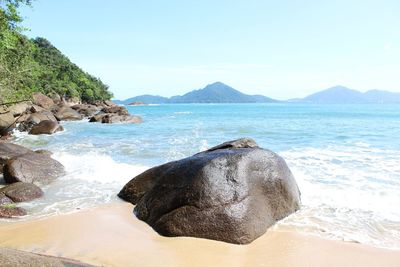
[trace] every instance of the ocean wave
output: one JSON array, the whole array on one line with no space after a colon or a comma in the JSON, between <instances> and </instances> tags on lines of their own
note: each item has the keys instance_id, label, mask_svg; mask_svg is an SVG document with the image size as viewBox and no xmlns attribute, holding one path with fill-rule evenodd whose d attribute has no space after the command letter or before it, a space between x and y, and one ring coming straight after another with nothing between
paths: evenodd
<instances>
[{"instance_id":1,"label":"ocean wave","mask_svg":"<svg viewBox=\"0 0 400 267\"><path fill-rule=\"evenodd\" d=\"M396 163L400 162L400 155L395 151L384 150L370 147L367 143L356 146L328 146L324 148L310 148L289 150L279 153L284 157L292 171L298 183L302 196L302 206L301 210L280 223L281 228L292 228L330 238L365 243L376 246L395 248L400 248L400 210L395 207L400 201L399 189L400 185L400 166Z\"/></svg>"},{"instance_id":2,"label":"ocean wave","mask_svg":"<svg viewBox=\"0 0 400 267\"><path fill-rule=\"evenodd\" d=\"M102 183L116 183L123 184L127 182L135 176L148 169L149 167L138 164L134 165L116 162L111 156L94 152L89 152L78 155L65 152L56 152L52 157L59 161L65 166L67 174L63 179L79 179L83 181L94 181Z\"/></svg>"},{"instance_id":3,"label":"ocean wave","mask_svg":"<svg viewBox=\"0 0 400 267\"><path fill-rule=\"evenodd\" d=\"M48 185L41 187L45 193L44 197L30 202L22 203L20 205L28 210L28 216L21 218L26 220L74 212L79 210L91 208L99 205L113 202L120 201L117 195L124 185L137 175L148 169L148 167L140 164L133 165L124 163L117 162L111 157L107 155L91 151L79 154L73 154L61 151L62 152L56 152L51 156L60 162L64 165L66 172L64 176L59 178Z\"/></svg>"},{"instance_id":4,"label":"ocean wave","mask_svg":"<svg viewBox=\"0 0 400 267\"><path fill-rule=\"evenodd\" d=\"M180 112L175 112L172 114L181 115L193 114L193 112L187 111L186 111L178 111Z\"/></svg>"}]
</instances>

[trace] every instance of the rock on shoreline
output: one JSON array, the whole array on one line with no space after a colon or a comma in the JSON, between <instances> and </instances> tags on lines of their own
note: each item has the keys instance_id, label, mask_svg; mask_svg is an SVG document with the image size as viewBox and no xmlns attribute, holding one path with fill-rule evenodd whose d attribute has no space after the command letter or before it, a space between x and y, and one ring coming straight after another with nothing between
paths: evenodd
<instances>
[{"instance_id":1,"label":"rock on shoreline","mask_svg":"<svg viewBox=\"0 0 400 267\"><path fill-rule=\"evenodd\" d=\"M38 92L32 95L33 101L24 101L13 105L9 107L5 106L0 106L0 137L6 139L10 137L13 130L17 127L19 131L28 132L35 135L42 134L51 134L64 130L61 126L55 125L60 121L74 121L81 120L85 118L89 118L89 122L112 123L141 123L143 119L139 116L131 115L125 107L119 106L111 101L97 101L92 103L68 102L63 99L58 95L47 96ZM52 121L53 123L47 122Z\"/></svg>"},{"instance_id":2,"label":"rock on shoreline","mask_svg":"<svg viewBox=\"0 0 400 267\"><path fill-rule=\"evenodd\" d=\"M65 258L55 257L37 254L22 251L13 249L5 248L0 248L0 262L2 267L21 267L32 266L32 267L36 266L67 267L95 267L92 265L86 264L79 261L74 260Z\"/></svg>"},{"instance_id":3,"label":"rock on shoreline","mask_svg":"<svg viewBox=\"0 0 400 267\"><path fill-rule=\"evenodd\" d=\"M64 167L63 165L46 154L32 152L34 153L28 153L12 158L5 163L3 170L4 180L8 183L22 182L38 184L47 184L64 174Z\"/></svg>"},{"instance_id":4,"label":"rock on shoreline","mask_svg":"<svg viewBox=\"0 0 400 267\"><path fill-rule=\"evenodd\" d=\"M162 235L167 236L187 236L211 239L238 244L248 244L263 234L277 221L300 209L300 193L295 180L284 160L279 156L271 151L260 148L252 139L241 139L225 143L187 158L155 167L135 177L120 191L119 197L136 205L134 211L137 217L146 222Z\"/></svg>"},{"instance_id":5,"label":"rock on shoreline","mask_svg":"<svg viewBox=\"0 0 400 267\"><path fill-rule=\"evenodd\" d=\"M139 116L134 115L130 115L128 111L125 107L115 105L113 106L104 107L99 113L90 118L89 122L114 123L141 123L143 119Z\"/></svg>"},{"instance_id":6,"label":"rock on shoreline","mask_svg":"<svg viewBox=\"0 0 400 267\"><path fill-rule=\"evenodd\" d=\"M8 185L2 188L0 188L0 197L4 196L10 199L13 202L8 202L10 203L14 202L15 203L21 202L30 201L34 199L42 197L44 193L43 192L39 187L35 185L30 183L17 182L10 185Z\"/></svg>"},{"instance_id":7,"label":"rock on shoreline","mask_svg":"<svg viewBox=\"0 0 400 267\"><path fill-rule=\"evenodd\" d=\"M57 161L51 158L51 152L43 150L34 151L16 144L0 142L0 169L3 173L4 181L9 184L0 189L0 218L12 218L26 215L28 213L22 208L15 206L15 203L30 201L34 199L42 197L44 193L38 186L39 185L50 183L51 181L64 174L64 166Z\"/></svg>"},{"instance_id":8,"label":"rock on shoreline","mask_svg":"<svg viewBox=\"0 0 400 267\"><path fill-rule=\"evenodd\" d=\"M60 131L63 131L64 129L59 123L55 121L45 120L33 126L29 132L29 134L33 135L48 134L53 134Z\"/></svg>"}]
</instances>

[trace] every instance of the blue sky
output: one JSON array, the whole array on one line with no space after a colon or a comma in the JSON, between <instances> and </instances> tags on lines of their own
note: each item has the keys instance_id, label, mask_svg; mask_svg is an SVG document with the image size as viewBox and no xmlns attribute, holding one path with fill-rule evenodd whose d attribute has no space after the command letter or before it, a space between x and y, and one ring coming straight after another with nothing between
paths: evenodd
<instances>
[{"instance_id":1,"label":"blue sky","mask_svg":"<svg viewBox=\"0 0 400 267\"><path fill-rule=\"evenodd\" d=\"M24 26L32 29L27 34L32 37L41 36L46 38L83 69L100 78L109 85L116 98L126 98L141 94L154 94L170 96L201 88L210 83L220 81L246 93L261 94L280 99L302 97L310 93L339 84L363 91L374 88L400 92L400 1L339 0L319 1L216 0L188 1L181 0L149 1L123 0L108 1L104 0L36 0L31 8L23 8L22 13L25 18Z\"/></svg>"}]
</instances>

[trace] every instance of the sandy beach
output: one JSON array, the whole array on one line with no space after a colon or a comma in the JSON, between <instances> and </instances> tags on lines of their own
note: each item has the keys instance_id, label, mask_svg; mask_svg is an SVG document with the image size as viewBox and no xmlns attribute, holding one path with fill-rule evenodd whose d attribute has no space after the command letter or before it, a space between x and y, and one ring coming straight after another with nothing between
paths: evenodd
<instances>
[{"instance_id":1,"label":"sandy beach","mask_svg":"<svg viewBox=\"0 0 400 267\"><path fill-rule=\"evenodd\" d=\"M12 223L4 222L0 223L0 246L38 253L75 259L101 266L399 266L400 260L400 251L380 249L363 245L323 239L296 233L271 230L249 245L235 245L202 239L188 238L168 238L160 236L146 224L136 219L132 213L133 205L125 203L97 207L91 210L56 216L38 220Z\"/></svg>"}]
</instances>

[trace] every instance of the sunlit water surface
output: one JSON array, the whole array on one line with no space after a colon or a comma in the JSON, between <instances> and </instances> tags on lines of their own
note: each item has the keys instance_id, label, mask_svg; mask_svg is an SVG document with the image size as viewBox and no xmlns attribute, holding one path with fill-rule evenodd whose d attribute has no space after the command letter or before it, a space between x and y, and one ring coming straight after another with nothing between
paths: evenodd
<instances>
[{"instance_id":1,"label":"sunlit water surface","mask_svg":"<svg viewBox=\"0 0 400 267\"><path fill-rule=\"evenodd\" d=\"M119 125L94 124L85 122L64 122L65 131L51 136L31 136L18 132L15 142L35 149L48 149L55 153L53 157L66 166L67 174L44 188L45 197L22 205L29 210L28 219L71 212L105 203L119 201L116 195L127 181L150 167L188 156L225 141L242 137L252 137L261 146L277 152L286 160L298 183L302 194L302 209L277 225L277 229L289 229L335 239L365 243L381 247L400 248L400 105L328 105L268 104L184 104L178 105L157 105L129 107L130 113L142 116L144 120L143 124Z\"/></svg>"}]
</instances>

